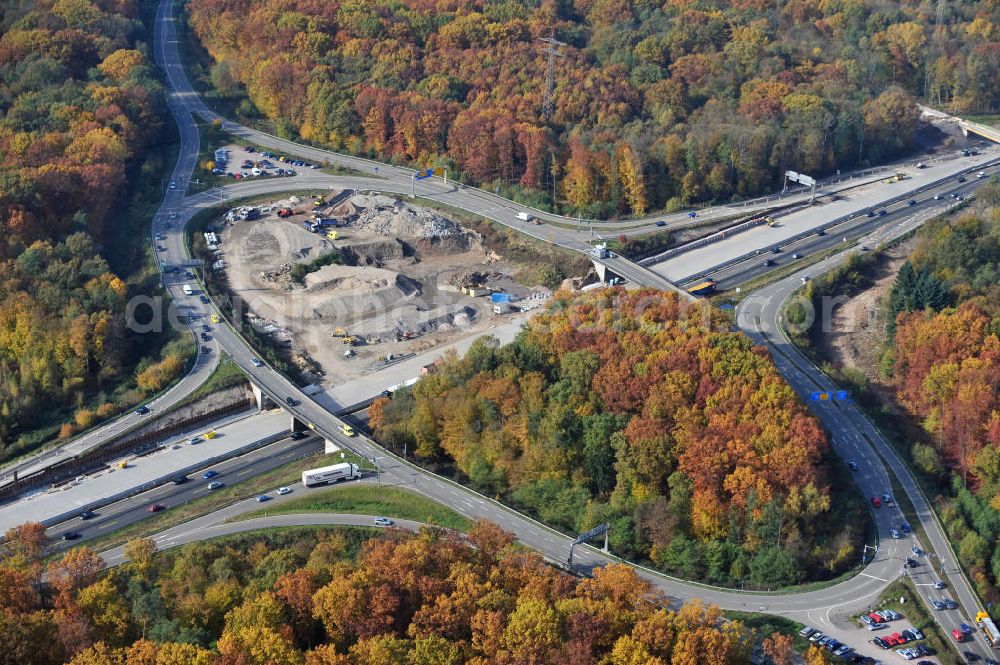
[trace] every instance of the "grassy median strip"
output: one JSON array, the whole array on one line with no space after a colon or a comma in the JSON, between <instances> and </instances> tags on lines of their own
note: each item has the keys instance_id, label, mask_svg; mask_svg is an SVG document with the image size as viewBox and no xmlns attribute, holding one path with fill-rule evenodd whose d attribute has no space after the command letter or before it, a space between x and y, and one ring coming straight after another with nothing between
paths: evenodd
<instances>
[{"instance_id":1,"label":"grassy median strip","mask_svg":"<svg viewBox=\"0 0 1000 665\"><path fill-rule=\"evenodd\" d=\"M396 487L353 483L349 483L322 490L308 490L309 494L293 500L274 505L273 507L240 515L236 520L249 519L266 515L311 512L322 512L377 515L436 524L440 526L465 532L472 526L471 521L439 503L408 490Z\"/></svg>"},{"instance_id":2,"label":"grassy median strip","mask_svg":"<svg viewBox=\"0 0 1000 665\"><path fill-rule=\"evenodd\" d=\"M322 452L288 463L238 483L227 485L204 496L176 506L170 505L169 500L164 500L168 510L157 513L150 513L148 517L102 536L84 541L85 545L93 550L100 551L122 544L133 538L146 537L264 492L270 492L280 486L300 481L302 471L322 465L324 461ZM191 482L201 482L200 475L193 475ZM228 478L228 473L222 479Z\"/></svg>"}]
</instances>

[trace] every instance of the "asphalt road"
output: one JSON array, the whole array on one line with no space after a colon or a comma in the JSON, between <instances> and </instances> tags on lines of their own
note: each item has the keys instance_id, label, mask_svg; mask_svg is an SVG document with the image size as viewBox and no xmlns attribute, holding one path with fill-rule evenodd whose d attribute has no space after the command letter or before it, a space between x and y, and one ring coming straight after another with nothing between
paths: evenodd
<instances>
[{"instance_id":1,"label":"asphalt road","mask_svg":"<svg viewBox=\"0 0 1000 665\"><path fill-rule=\"evenodd\" d=\"M797 260L792 258L793 253L805 258L825 251L874 232L881 228L889 228L906 220L912 216L930 211L936 214L945 210L956 202L950 195L957 194L967 198L990 179L971 178L964 183L950 181L914 197L918 204L911 206L904 202L885 207L886 215L869 218L863 213L834 226L827 227L823 236L812 234L793 242L781 245L781 253L774 254L762 249L754 256L714 270L710 273L684 282L684 286L691 286L709 276L717 282L717 291L729 290L759 276L775 271ZM984 169L988 174L1000 173L1000 168L994 166ZM774 261L774 265L764 265L766 260ZM939 200L934 199L935 194L941 196Z\"/></svg>"},{"instance_id":2,"label":"asphalt road","mask_svg":"<svg viewBox=\"0 0 1000 665\"><path fill-rule=\"evenodd\" d=\"M209 494L207 487L210 482L217 481L229 485L254 477L289 462L321 452L323 448L322 441L317 436L304 439L294 440L287 438L240 456L229 459L188 475L189 480L183 484L177 485L169 483L108 505L95 511L95 516L87 520L76 518L54 525L46 530L47 535L55 542L54 549L63 549L125 527L149 517L152 513L147 509L153 504L162 504L167 511ZM210 480L203 479L202 473L209 469L218 472L219 476ZM69 532L79 534L79 538L69 541L62 541L63 535Z\"/></svg>"},{"instance_id":3,"label":"asphalt road","mask_svg":"<svg viewBox=\"0 0 1000 665\"><path fill-rule=\"evenodd\" d=\"M855 478L866 498L891 492L887 468L891 470L913 505L926 537L926 542L919 542L914 534L897 541L888 536L890 529L899 527L904 517L897 506L873 509L880 539L879 550L890 549L896 566L886 566L877 573L867 569L862 575L871 575L877 587L909 574L928 607L931 598L951 597L961 605L961 610L942 612L929 609L947 633L963 622L973 625L972 618L982 607L957 563L957 558L932 509L906 465L891 446L852 401L807 401L831 436L834 449L843 459L854 461L861 467ZM859 249L851 248L763 288L747 297L737 309L737 321L740 328L754 340L770 347L776 365L798 394L805 396L814 391L834 392L837 386L813 365L784 335L781 325L781 314L784 303L801 287L803 275L817 276L834 269ZM932 206L894 224L881 227L857 243L872 246L910 232L940 211ZM986 657L993 653L977 631L973 642L964 643L961 648ZM922 564L908 573L901 564L912 546L929 552L926 556L914 557ZM933 588L933 583L939 576L933 570L944 570L940 577L949 587L941 592Z\"/></svg>"}]
</instances>

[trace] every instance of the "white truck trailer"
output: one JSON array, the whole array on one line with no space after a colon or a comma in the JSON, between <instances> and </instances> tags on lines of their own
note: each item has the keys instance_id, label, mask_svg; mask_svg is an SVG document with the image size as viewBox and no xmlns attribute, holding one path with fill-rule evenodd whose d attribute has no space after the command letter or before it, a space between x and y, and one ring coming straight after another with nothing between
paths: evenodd
<instances>
[{"instance_id":1,"label":"white truck trailer","mask_svg":"<svg viewBox=\"0 0 1000 665\"><path fill-rule=\"evenodd\" d=\"M356 464L346 462L338 464L304 471L302 474L302 484L306 487L311 487L323 484L332 484L341 480L358 479L361 477L361 472L360 467Z\"/></svg>"}]
</instances>

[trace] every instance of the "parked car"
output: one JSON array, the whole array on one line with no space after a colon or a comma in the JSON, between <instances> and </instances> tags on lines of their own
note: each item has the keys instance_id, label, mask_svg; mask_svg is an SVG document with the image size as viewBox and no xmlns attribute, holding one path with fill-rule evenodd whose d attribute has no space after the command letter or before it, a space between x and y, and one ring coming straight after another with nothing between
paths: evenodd
<instances>
[{"instance_id":1,"label":"parked car","mask_svg":"<svg viewBox=\"0 0 1000 665\"><path fill-rule=\"evenodd\" d=\"M903 522L900 526L900 530L905 534L909 534L913 532L910 526L907 522Z\"/></svg>"},{"instance_id":2,"label":"parked car","mask_svg":"<svg viewBox=\"0 0 1000 665\"><path fill-rule=\"evenodd\" d=\"M911 558L907 558L906 561L906 566L912 568L918 567L919 566L919 562Z\"/></svg>"},{"instance_id":3,"label":"parked car","mask_svg":"<svg viewBox=\"0 0 1000 665\"><path fill-rule=\"evenodd\" d=\"M899 531L893 528L890 532L891 537L894 539L900 539L901 535Z\"/></svg>"},{"instance_id":4,"label":"parked car","mask_svg":"<svg viewBox=\"0 0 1000 665\"><path fill-rule=\"evenodd\" d=\"M799 632L799 636L806 638L813 634L817 630L808 626L804 626Z\"/></svg>"},{"instance_id":5,"label":"parked car","mask_svg":"<svg viewBox=\"0 0 1000 665\"><path fill-rule=\"evenodd\" d=\"M207 304L211 301L210 300L206 295L203 294L199 296L200 303Z\"/></svg>"},{"instance_id":6,"label":"parked car","mask_svg":"<svg viewBox=\"0 0 1000 665\"><path fill-rule=\"evenodd\" d=\"M911 547L911 552L916 556L923 556L925 555L925 551L924 551L920 548L916 546L912 546L914 547Z\"/></svg>"}]
</instances>

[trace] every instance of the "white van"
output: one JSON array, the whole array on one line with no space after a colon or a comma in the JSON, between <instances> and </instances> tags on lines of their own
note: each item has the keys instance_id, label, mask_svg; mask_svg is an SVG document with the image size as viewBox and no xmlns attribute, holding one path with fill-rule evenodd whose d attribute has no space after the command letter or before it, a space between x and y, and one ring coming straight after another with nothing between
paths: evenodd
<instances>
[{"instance_id":1,"label":"white van","mask_svg":"<svg viewBox=\"0 0 1000 665\"><path fill-rule=\"evenodd\" d=\"M183 289L183 293L188 296L193 295L193 291L190 285L185 284L182 288Z\"/></svg>"},{"instance_id":2,"label":"white van","mask_svg":"<svg viewBox=\"0 0 1000 665\"><path fill-rule=\"evenodd\" d=\"M533 218L532 217L529 213L525 212L518 212L516 216L520 220L525 221L529 221Z\"/></svg>"}]
</instances>

